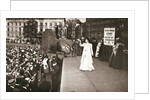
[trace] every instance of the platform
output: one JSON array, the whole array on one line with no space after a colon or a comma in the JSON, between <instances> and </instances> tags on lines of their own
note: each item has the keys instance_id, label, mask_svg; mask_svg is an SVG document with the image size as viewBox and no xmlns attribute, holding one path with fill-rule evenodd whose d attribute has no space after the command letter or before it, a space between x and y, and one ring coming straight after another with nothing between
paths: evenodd
<instances>
[{"instance_id":1,"label":"platform","mask_svg":"<svg viewBox=\"0 0 150 100\"><path fill-rule=\"evenodd\" d=\"M64 58L63 63L62 74L61 81L60 92L128 92L128 72L129 71L120 69L116 69L109 67L108 66L108 62L100 61L99 59L95 58L93 58L93 64L95 68L95 70L93 71L81 71L79 70L80 62L81 57L79 56L77 57L70 57Z\"/></svg>"}]
</instances>

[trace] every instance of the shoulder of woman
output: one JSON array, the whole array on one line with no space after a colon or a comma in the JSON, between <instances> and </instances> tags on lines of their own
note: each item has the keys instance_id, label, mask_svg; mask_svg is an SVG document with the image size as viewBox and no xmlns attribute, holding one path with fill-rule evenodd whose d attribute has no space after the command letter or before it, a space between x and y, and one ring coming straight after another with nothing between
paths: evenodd
<instances>
[{"instance_id":1,"label":"shoulder of woman","mask_svg":"<svg viewBox=\"0 0 150 100\"><path fill-rule=\"evenodd\" d=\"M92 44L90 42L89 44L92 46Z\"/></svg>"},{"instance_id":2,"label":"shoulder of woman","mask_svg":"<svg viewBox=\"0 0 150 100\"><path fill-rule=\"evenodd\" d=\"M91 43L87 44L91 47L92 47L92 44Z\"/></svg>"}]
</instances>

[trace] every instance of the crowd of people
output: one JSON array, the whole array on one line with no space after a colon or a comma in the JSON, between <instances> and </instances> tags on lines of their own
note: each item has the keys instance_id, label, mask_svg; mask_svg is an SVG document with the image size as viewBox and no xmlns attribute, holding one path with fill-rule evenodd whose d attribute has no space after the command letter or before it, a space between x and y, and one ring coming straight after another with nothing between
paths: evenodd
<instances>
[{"instance_id":1,"label":"crowd of people","mask_svg":"<svg viewBox=\"0 0 150 100\"><path fill-rule=\"evenodd\" d=\"M9 92L51 92L49 91L55 92L59 91L60 78L61 74L62 59L59 58L57 54L56 55L56 56L47 55L47 53L43 53L39 50L40 48L35 46L31 47L31 46L26 47L8 46L6 49L6 91Z\"/></svg>"},{"instance_id":2,"label":"crowd of people","mask_svg":"<svg viewBox=\"0 0 150 100\"><path fill-rule=\"evenodd\" d=\"M6 51L6 91L9 92L55 92L59 91L60 82L61 78L62 63L62 59L59 58L58 55L54 56L49 55L46 53L41 52L40 47L38 46L7 46ZM104 43L103 39L99 41L97 41L95 37L90 39L82 37L79 39L73 40L73 43L71 48L72 50L72 56L80 56L87 50L85 49L84 51L84 46L81 46L81 44L87 44L87 46L91 44L92 52L92 56L97 58L101 60L102 61L108 61L109 63L109 67L118 68L128 67L128 51L125 47L124 42L120 37L116 38L114 46L108 46L104 45ZM81 69L85 69L82 67L81 65ZM92 68L91 66L92 70L94 70L93 66Z\"/></svg>"},{"instance_id":3,"label":"crowd of people","mask_svg":"<svg viewBox=\"0 0 150 100\"><path fill-rule=\"evenodd\" d=\"M94 37L90 39L90 43L92 44L93 53L93 57L99 58L99 60L103 61L107 61L109 62L109 66L111 67L123 69L121 68L129 69L127 68L128 66L128 51L124 44L124 41L119 37L117 37L115 41L115 45L113 46L109 46L104 44L104 40L103 39L98 41L97 41L95 37ZM80 56L82 55L83 47L80 46L80 42L83 43L85 43L85 39L84 37L80 37L82 38L80 39L73 40L72 49L72 56Z\"/></svg>"},{"instance_id":4,"label":"crowd of people","mask_svg":"<svg viewBox=\"0 0 150 100\"><path fill-rule=\"evenodd\" d=\"M22 39L17 38L15 39L11 39L7 38L6 41L7 43L11 43L22 44L40 44L41 43L40 39L36 38L35 38L31 40L26 38Z\"/></svg>"}]
</instances>

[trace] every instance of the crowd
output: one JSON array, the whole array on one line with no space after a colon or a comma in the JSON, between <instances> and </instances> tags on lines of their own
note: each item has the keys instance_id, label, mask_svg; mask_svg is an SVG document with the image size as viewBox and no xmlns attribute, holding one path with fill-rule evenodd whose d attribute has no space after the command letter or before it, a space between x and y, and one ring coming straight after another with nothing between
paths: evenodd
<instances>
[{"instance_id":1,"label":"crowd","mask_svg":"<svg viewBox=\"0 0 150 100\"><path fill-rule=\"evenodd\" d=\"M13 46L7 46L6 51L6 91L9 92L55 92L59 91L60 82L62 66L62 59L59 58L57 54L55 55L57 56L52 56L45 53L40 52L40 47L36 46L29 46L25 47L19 46L21 47ZM104 43L103 39L99 41L96 40L96 38L92 38L91 37L90 42L92 45L93 52L93 56L103 61L107 61L109 62L109 66L115 68L122 68L125 66L127 69L128 65L128 51L126 48L122 39L118 37L115 41L115 45L113 46L108 46L104 45ZM73 43L71 48L72 50L72 56L80 56L82 55L83 47L80 46L81 43L82 45L85 41L85 37L81 37L81 39L79 39L73 40Z\"/></svg>"},{"instance_id":2,"label":"crowd","mask_svg":"<svg viewBox=\"0 0 150 100\"><path fill-rule=\"evenodd\" d=\"M31 40L26 38L22 39L17 38L13 39L11 39L7 38L6 41L7 43L11 43L22 44L40 44L41 43L40 39L35 38Z\"/></svg>"},{"instance_id":3,"label":"crowd","mask_svg":"<svg viewBox=\"0 0 150 100\"><path fill-rule=\"evenodd\" d=\"M90 43L92 44L93 53L93 57L99 58L99 60L103 61L107 61L109 62L109 66L111 67L123 69L123 68L128 69L127 66L128 68L128 52L127 48L124 44L124 41L119 37L117 37L115 41L115 45L113 46L109 46L104 44L104 40L103 39L98 41L97 41L95 37L94 37L90 39ZM80 37L82 38L80 39L73 40L72 51L72 56L81 56L82 54L83 48L79 46L80 40L83 44L85 42L85 38L84 37Z\"/></svg>"},{"instance_id":4,"label":"crowd","mask_svg":"<svg viewBox=\"0 0 150 100\"><path fill-rule=\"evenodd\" d=\"M39 47L30 47L32 46L24 47L8 46L6 49L6 91L9 92L48 92L50 91L55 92L59 91L58 88L59 88L61 71L62 61L58 56L56 53L56 56L49 56L45 53L41 53L39 49Z\"/></svg>"}]
</instances>

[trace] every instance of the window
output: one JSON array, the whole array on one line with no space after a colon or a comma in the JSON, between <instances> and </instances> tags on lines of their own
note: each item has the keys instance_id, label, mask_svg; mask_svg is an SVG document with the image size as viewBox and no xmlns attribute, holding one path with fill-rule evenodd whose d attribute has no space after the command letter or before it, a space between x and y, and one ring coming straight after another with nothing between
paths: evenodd
<instances>
[{"instance_id":1,"label":"window","mask_svg":"<svg viewBox=\"0 0 150 100\"><path fill-rule=\"evenodd\" d=\"M21 31L21 27L19 27L19 31Z\"/></svg>"},{"instance_id":2,"label":"window","mask_svg":"<svg viewBox=\"0 0 150 100\"><path fill-rule=\"evenodd\" d=\"M15 31L17 32L17 27L15 27Z\"/></svg>"},{"instance_id":3,"label":"window","mask_svg":"<svg viewBox=\"0 0 150 100\"><path fill-rule=\"evenodd\" d=\"M50 26L52 26L52 23L50 23Z\"/></svg>"},{"instance_id":4,"label":"window","mask_svg":"<svg viewBox=\"0 0 150 100\"><path fill-rule=\"evenodd\" d=\"M7 34L8 38L9 36L9 31Z\"/></svg>"},{"instance_id":5,"label":"window","mask_svg":"<svg viewBox=\"0 0 150 100\"><path fill-rule=\"evenodd\" d=\"M21 36L21 32L19 32L18 36L20 37Z\"/></svg>"},{"instance_id":6,"label":"window","mask_svg":"<svg viewBox=\"0 0 150 100\"><path fill-rule=\"evenodd\" d=\"M12 37L15 37L15 33L13 33Z\"/></svg>"},{"instance_id":7,"label":"window","mask_svg":"<svg viewBox=\"0 0 150 100\"><path fill-rule=\"evenodd\" d=\"M40 26L43 26L43 23L41 21Z\"/></svg>"},{"instance_id":8,"label":"window","mask_svg":"<svg viewBox=\"0 0 150 100\"><path fill-rule=\"evenodd\" d=\"M8 31L9 33L9 29L8 27Z\"/></svg>"},{"instance_id":9,"label":"window","mask_svg":"<svg viewBox=\"0 0 150 100\"><path fill-rule=\"evenodd\" d=\"M9 22L7 24L9 27Z\"/></svg>"},{"instance_id":10,"label":"window","mask_svg":"<svg viewBox=\"0 0 150 100\"><path fill-rule=\"evenodd\" d=\"M62 26L62 24L63 23L59 22L59 25Z\"/></svg>"},{"instance_id":11,"label":"window","mask_svg":"<svg viewBox=\"0 0 150 100\"><path fill-rule=\"evenodd\" d=\"M42 32L43 30L41 27L40 31Z\"/></svg>"},{"instance_id":12,"label":"window","mask_svg":"<svg viewBox=\"0 0 150 100\"><path fill-rule=\"evenodd\" d=\"M54 26L58 25L56 21L54 24L56 25Z\"/></svg>"}]
</instances>

